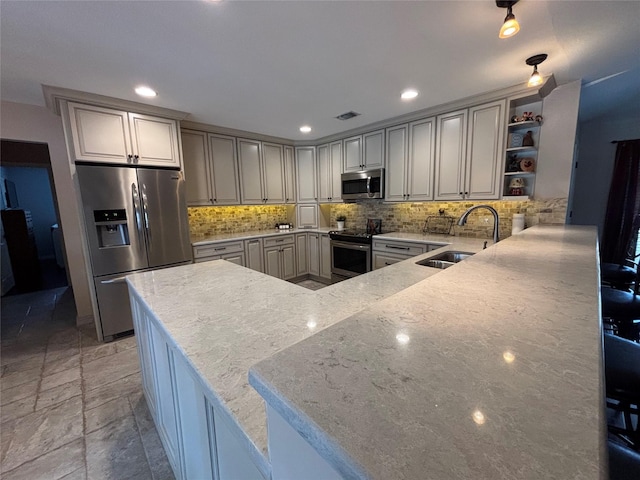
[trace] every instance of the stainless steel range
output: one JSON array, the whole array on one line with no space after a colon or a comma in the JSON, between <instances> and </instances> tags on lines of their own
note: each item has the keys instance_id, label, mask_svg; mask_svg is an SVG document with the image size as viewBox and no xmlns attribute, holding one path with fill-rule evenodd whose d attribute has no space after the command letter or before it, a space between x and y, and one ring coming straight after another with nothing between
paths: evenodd
<instances>
[{"instance_id":1,"label":"stainless steel range","mask_svg":"<svg viewBox=\"0 0 640 480\"><path fill-rule=\"evenodd\" d=\"M331 248L331 263L332 281L336 282L368 272L372 270L372 239L375 234L381 233L381 224L380 220L369 220L367 223L367 232L346 230L329 232Z\"/></svg>"}]
</instances>

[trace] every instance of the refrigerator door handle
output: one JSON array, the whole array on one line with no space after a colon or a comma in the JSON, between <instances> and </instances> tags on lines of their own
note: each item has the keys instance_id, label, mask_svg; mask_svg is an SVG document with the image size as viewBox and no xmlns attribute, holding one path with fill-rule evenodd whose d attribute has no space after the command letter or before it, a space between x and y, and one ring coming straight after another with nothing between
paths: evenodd
<instances>
[{"instance_id":1,"label":"refrigerator door handle","mask_svg":"<svg viewBox=\"0 0 640 480\"><path fill-rule=\"evenodd\" d=\"M144 215L144 225L146 233L148 244L149 251L152 247L152 237L151 230L149 227L149 219L147 199L146 188L146 184L142 183L141 187L142 199L142 204Z\"/></svg>"},{"instance_id":2,"label":"refrigerator door handle","mask_svg":"<svg viewBox=\"0 0 640 480\"><path fill-rule=\"evenodd\" d=\"M142 236L141 217L139 196L136 183L132 183L131 186L133 206L134 206L135 218L136 230L140 246L144 245L144 239Z\"/></svg>"},{"instance_id":3,"label":"refrigerator door handle","mask_svg":"<svg viewBox=\"0 0 640 480\"><path fill-rule=\"evenodd\" d=\"M100 281L101 284L113 284L126 283L126 277L122 276L123 277L119 277L108 280Z\"/></svg>"}]
</instances>

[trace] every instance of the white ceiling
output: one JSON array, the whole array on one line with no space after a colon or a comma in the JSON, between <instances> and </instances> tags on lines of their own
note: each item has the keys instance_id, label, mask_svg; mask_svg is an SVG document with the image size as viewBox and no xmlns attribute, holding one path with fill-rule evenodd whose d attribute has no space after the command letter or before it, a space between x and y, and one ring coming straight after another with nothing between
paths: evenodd
<instances>
[{"instance_id":1,"label":"white ceiling","mask_svg":"<svg viewBox=\"0 0 640 480\"><path fill-rule=\"evenodd\" d=\"M629 103L628 95L640 93L640 1L520 1L513 10L522 27L520 33L511 39L498 40L497 33L506 11L495 6L495 1L240 1L4 1L0 2L1 99L44 106L41 84L45 84L158 105L191 113L189 120L298 140L319 138L403 114L526 81L532 69L523 62L530 55L546 52L550 57L539 67L542 74L554 73L559 84L580 78L585 84L622 72L614 81L602 81L589 87L591 103L581 105L587 116L615 106L621 98ZM137 84L148 84L160 92L157 98L146 101L132 92ZM412 102L400 102L399 93L407 87L415 87L422 93ZM344 123L334 117L351 109L363 114ZM307 136L297 130L304 123L314 128Z\"/></svg>"}]
</instances>

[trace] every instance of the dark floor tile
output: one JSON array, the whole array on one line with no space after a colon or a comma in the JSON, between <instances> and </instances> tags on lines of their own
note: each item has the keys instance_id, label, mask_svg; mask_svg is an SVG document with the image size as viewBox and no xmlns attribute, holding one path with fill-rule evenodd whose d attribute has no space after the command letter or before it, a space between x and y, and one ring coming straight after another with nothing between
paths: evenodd
<instances>
[{"instance_id":1,"label":"dark floor tile","mask_svg":"<svg viewBox=\"0 0 640 480\"><path fill-rule=\"evenodd\" d=\"M92 409L86 409L84 413L85 423L85 434L101 429L110 423L123 417L131 415L132 413L131 407L127 397L123 396L112 400Z\"/></svg>"},{"instance_id":2,"label":"dark floor tile","mask_svg":"<svg viewBox=\"0 0 640 480\"><path fill-rule=\"evenodd\" d=\"M85 393L86 392L138 372L140 370L137 351L136 349L129 349L104 358L100 358L83 364L83 379Z\"/></svg>"},{"instance_id":3,"label":"dark floor tile","mask_svg":"<svg viewBox=\"0 0 640 480\"><path fill-rule=\"evenodd\" d=\"M64 478L69 478L68 475L79 470L84 471L84 440L78 439L37 458L25 463L19 467L3 474L2 476L3 480L30 480L43 479L58 480Z\"/></svg>"},{"instance_id":4,"label":"dark floor tile","mask_svg":"<svg viewBox=\"0 0 640 480\"><path fill-rule=\"evenodd\" d=\"M82 400L80 395L52 407L35 412L15 420L9 421L2 424L1 441L1 459L3 472L12 470L25 463L82 437Z\"/></svg>"},{"instance_id":5,"label":"dark floor tile","mask_svg":"<svg viewBox=\"0 0 640 480\"><path fill-rule=\"evenodd\" d=\"M174 480L174 474L168 460L147 405L144 395L140 393L139 394L131 395L129 399L141 437L143 445L152 473L154 480Z\"/></svg>"},{"instance_id":6,"label":"dark floor tile","mask_svg":"<svg viewBox=\"0 0 640 480\"><path fill-rule=\"evenodd\" d=\"M39 410L50 407L68 399L73 397L82 395L81 384L81 380L78 378L77 380L62 384L58 386L45 390L39 392L34 410Z\"/></svg>"},{"instance_id":7,"label":"dark floor tile","mask_svg":"<svg viewBox=\"0 0 640 480\"><path fill-rule=\"evenodd\" d=\"M7 404L3 404L0 409L0 423L4 423L4 422L17 419L35 411L36 400L36 396L31 395Z\"/></svg>"},{"instance_id":8,"label":"dark floor tile","mask_svg":"<svg viewBox=\"0 0 640 480\"><path fill-rule=\"evenodd\" d=\"M86 435L86 457L88 473L88 478L108 480L113 479L153 479L145 454L141 439L135 424L133 413L129 415L117 420L102 428Z\"/></svg>"},{"instance_id":9,"label":"dark floor tile","mask_svg":"<svg viewBox=\"0 0 640 480\"><path fill-rule=\"evenodd\" d=\"M127 396L142 391L141 376L139 372L132 375L127 376L110 383L104 384L91 390L85 392L84 398L85 400L85 409L91 409L96 407L109 401L122 396Z\"/></svg>"}]
</instances>

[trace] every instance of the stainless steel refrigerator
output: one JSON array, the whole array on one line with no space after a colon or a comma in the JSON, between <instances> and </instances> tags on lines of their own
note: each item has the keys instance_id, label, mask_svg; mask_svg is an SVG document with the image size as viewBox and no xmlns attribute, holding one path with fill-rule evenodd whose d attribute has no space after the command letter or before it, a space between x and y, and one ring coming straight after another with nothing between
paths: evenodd
<instances>
[{"instance_id":1,"label":"stainless steel refrigerator","mask_svg":"<svg viewBox=\"0 0 640 480\"><path fill-rule=\"evenodd\" d=\"M76 169L81 193L94 282L103 336L106 341L133 329L128 292L125 275L133 272L191 263L192 252L190 243L184 181L181 173L175 170L86 165L77 165Z\"/></svg>"}]
</instances>

